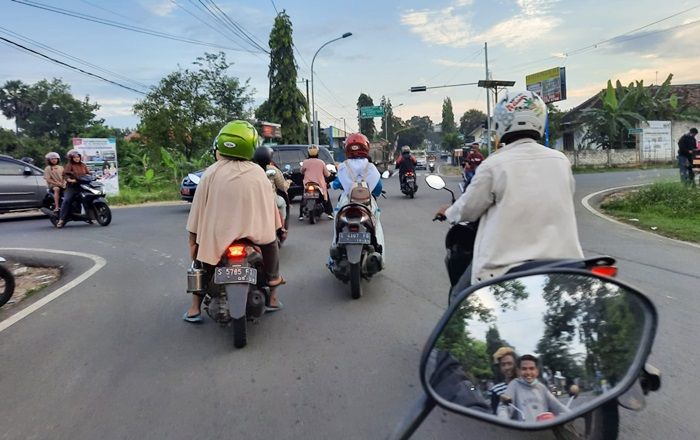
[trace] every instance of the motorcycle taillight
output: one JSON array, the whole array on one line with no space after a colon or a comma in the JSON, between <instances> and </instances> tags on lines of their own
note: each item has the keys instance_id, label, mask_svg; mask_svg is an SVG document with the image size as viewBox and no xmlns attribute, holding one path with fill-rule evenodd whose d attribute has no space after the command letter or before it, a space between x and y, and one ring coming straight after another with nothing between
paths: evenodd
<instances>
[{"instance_id":1,"label":"motorcycle taillight","mask_svg":"<svg viewBox=\"0 0 700 440\"><path fill-rule=\"evenodd\" d=\"M314 185L307 185L306 187L306 191L311 193L315 192L315 188L316 189Z\"/></svg>"},{"instance_id":2,"label":"motorcycle taillight","mask_svg":"<svg viewBox=\"0 0 700 440\"><path fill-rule=\"evenodd\" d=\"M238 260L245 259L247 256L246 245L238 243L234 243L228 247L227 252L227 257L231 259Z\"/></svg>"},{"instance_id":3,"label":"motorcycle taillight","mask_svg":"<svg viewBox=\"0 0 700 440\"><path fill-rule=\"evenodd\" d=\"M592 273L609 277L614 277L617 275L618 269L616 266L595 266L590 269Z\"/></svg>"}]
</instances>

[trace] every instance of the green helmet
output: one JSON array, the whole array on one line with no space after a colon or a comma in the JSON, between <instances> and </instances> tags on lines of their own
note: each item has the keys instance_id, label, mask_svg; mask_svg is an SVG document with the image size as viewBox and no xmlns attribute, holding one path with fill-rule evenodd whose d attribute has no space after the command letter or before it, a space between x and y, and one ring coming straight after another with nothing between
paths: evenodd
<instances>
[{"instance_id":1,"label":"green helmet","mask_svg":"<svg viewBox=\"0 0 700 440\"><path fill-rule=\"evenodd\" d=\"M258 145L258 134L255 128L251 124L246 121L240 120L236 120L227 123L220 131L214 141L214 149L218 150L221 155L231 157L247 160L251 160Z\"/></svg>"}]
</instances>

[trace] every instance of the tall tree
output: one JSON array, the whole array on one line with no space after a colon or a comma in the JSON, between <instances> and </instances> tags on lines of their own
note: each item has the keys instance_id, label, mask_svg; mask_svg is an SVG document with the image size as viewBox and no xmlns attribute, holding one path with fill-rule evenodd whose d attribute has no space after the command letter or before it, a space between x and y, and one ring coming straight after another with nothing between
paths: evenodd
<instances>
[{"instance_id":1,"label":"tall tree","mask_svg":"<svg viewBox=\"0 0 700 440\"><path fill-rule=\"evenodd\" d=\"M455 121L452 103L450 98L447 96L443 102L442 111L442 120L441 127L443 135L450 133L454 133L457 131Z\"/></svg>"},{"instance_id":2,"label":"tall tree","mask_svg":"<svg viewBox=\"0 0 700 440\"><path fill-rule=\"evenodd\" d=\"M562 137L562 119L566 113L561 111L560 109L553 104L548 104L548 119L549 141L549 146L553 147L558 139Z\"/></svg>"},{"instance_id":3,"label":"tall tree","mask_svg":"<svg viewBox=\"0 0 700 440\"><path fill-rule=\"evenodd\" d=\"M15 119L15 133L19 134L20 127L35 107L29 95L29 86L18 80L8 80L0 90L0 109L5 117L9 119Z\"/></svg>"},{"instance_id":4,"label":"tall tree","mask_svg":"<svg viewBox=\"0 0 700 440\"><path fill-rule=\"evenodd\" d=\"M179 152L189 159L207 150L219 129L227 122L233 119L245 119L250 116L246 108L252 100L247 81L242 84L239 79L228 74L228 70L232 63L227 62L224 52L216 54L206 54L202 57L198 57L194 63L195 69L180 69L167 75L145 98L134 105L134 111L141 119L138 129L151 148L151 153L160 157L160 147Z\"/></svg>"},{"instance_id":5,"label":"tall tree","mask_svg":"<svg viewBox=\"0 0 700 440\"><path fill-rule=\"evenodd\" d=\"M293 43L293 33L291 20L283 9L277 16L270 34L269 42L270 50L270 62L268 76L270 83L270 94L267 101L261 105L262 109L255 114L263 117L271 122L279 123L282 127L282 141L286 143L305 143L307 139L305 116L308 109L308 104L304 96L297 86L297 66L294 58Z\"/></svg>"},{"instance_id":6,"label":"tall tree","mask_svg":"<svg viewBox=\"0 0 700 440\"><path fill-rule=\"evenodd\" d=\"M477 109L469 109L460 117L460 121L459 132L464 136L468 136L472 131L481 126L481 124L487 119L486 114L481 111Z\"/></svg>"},{"instance_id":7,"label":"tall tree","mask_svg":"<svg viewBox=\"0 0 700 440\"><path fill-rule=\"evenodd\" d=\"M360 132L366 136L371 140L375 137L376 133L375 123L373 118L362 119L360 113L360 108L368 106L374 106L372 98L368 95L364 93L361 93L358 98L357 104L358 114L358 125L360 129Z\"/></svg>"}]
</instances>

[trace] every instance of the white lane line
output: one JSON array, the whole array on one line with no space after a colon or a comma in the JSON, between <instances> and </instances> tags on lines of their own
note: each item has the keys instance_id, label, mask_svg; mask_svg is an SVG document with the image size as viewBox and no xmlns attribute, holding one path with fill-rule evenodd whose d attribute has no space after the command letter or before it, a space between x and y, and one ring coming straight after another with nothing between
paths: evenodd
<instances>
[{"instance_id":1,"label":"white lane line","mask_svg":"<svg viewBox=\"0 0 700 440\"><path fill-rule=\"evenodd\" d=\"M648 185L650 184L637 184L635 185L630 185L610 188L595 192L588 195L581 199L581 203L588 211L597 216L608 221L630 229L654 236L654 237L689 246L700 249L700 245L693 243L666 237L652 232L647 231L625 223L606 215L592 207L589 201L594 197L607 192L614 192L620 190L636 188Z\"/></svg>"},{"instance_id":2,"label":"white lane line","mask_svg":"<svg viewBox=\"0 0 700 440\"><path fill-rule=\"evenodd\" d=\"M73 280L46 296L25 308L12 315L0 323L0 333L21 320L80 284L106 265L106 259L96 255L71 251L54 250L50 249L24 248L0 248L0 252L5 251L25 251L47 253L61 254L82 257L91 259L95 264L88 270Z\"/></svg>"}]
</instances>

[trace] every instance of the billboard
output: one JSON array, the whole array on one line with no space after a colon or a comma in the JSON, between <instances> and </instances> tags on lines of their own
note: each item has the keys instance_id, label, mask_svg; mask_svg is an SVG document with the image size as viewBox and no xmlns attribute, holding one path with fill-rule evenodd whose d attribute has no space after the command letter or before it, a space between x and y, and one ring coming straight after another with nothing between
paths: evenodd
<instances>
[{"instance_id":1,"label":"billboard","mask_svg":"<svg viewBox=\"0 0 700 440\"><path fill-rule=\"evenodd\" d=\"M537 93L543 99L545 103L550 103L560 101L566 99L566 80L565 67L557 67L526 76L526 86L527 90Z\"/></svg>"},{"instance_id":2,"label":"billboard","mask_svg":"<svg viewBox=\"0 0 700 440\"><path fill-rule=\"evenodd\" d=\"M642 161L672 161L676 158L675 145L672 136L671 125L671 121L647 121L648 127L642 128L641 151Z\"/></svg>"},{"instance_id":3,"label":"billboard","mask_svg":"<svg viewBox=\"0 0 700 440\"><path fill-rule=\"evenodd\" d=\"M267 139L276 138L281 138L282 136L281 125L279 124L268 122L263 121L261 124L262 137Z\"/></svg>"},{"instance_id":4,"label":"billboard","mask_svg":"<svg viewBox=\"0 0 700 440\"><path fill-rule=\"evenodd\" d=\"M109 195L118 195L119 191L117 152L116 145L116 138L73 138L73 148L80 152L84 163L86 164L91 173L98 181L102 182L105 193Z\"/></svg>"}]
</instances>

